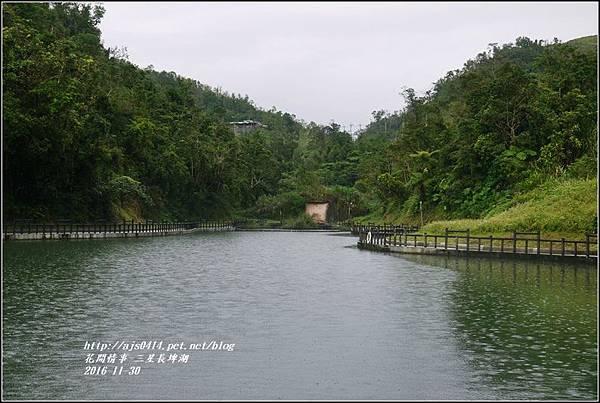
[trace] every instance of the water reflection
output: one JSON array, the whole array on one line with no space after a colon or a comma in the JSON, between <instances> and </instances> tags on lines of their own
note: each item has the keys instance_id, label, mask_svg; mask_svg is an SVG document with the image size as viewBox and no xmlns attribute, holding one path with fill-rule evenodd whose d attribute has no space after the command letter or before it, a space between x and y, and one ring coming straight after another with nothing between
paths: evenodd
<instances>
[{"instance_id":1,"label":"water reflection","mask_svg":"<svg viewBox=\"0 0 600 403\"><path fill-rule=\"evenodd\" d=\"M458 274L452 286L449 316L453 322L456 337L467 361L479 377L500 394L520 395L524 398L555 399L594 398L597 394L597 274L595 267L559 264L545 264L532 261L501 261L489 259L468 259L449 257L419 256L408 259L419 263L451 269Z\"/></svg>"},{"instance_id":2,"label":"water reflection","mask_svg":"<svg viewBox=\"0 0 600 403\"><path fill-rule=\"evenodd\" d=\"M70 242L25 242L4 245L4 392L9 399L277 399L296 400L319 399L492 399L581 398L592 399L596 394L596 271L590 267L547 266L530 263L426 257L409 259L345 247L356 243L352 238L313 233L258 233L236 232L136 239ZM238 343L239 349L229 354L195 354L186 366L144 366L142 377L84 377L84 341L98 341L158 339L195 342L213 338Z\"/></svg>"},{"instance_id":3,"label":"water reflection","mask_svg":"<svg viewBox=\"0 0 600 403\"><path fill-rule=\"evenodd\" d=\"M110 293L109 286L102 278L110 268L101 263L108 257L142 245L148 240L126 242L115 240L99 240L95 241L56 242L22 241L3 245L3 349L4 390L10 392L7 397L14 398L12 391L33 389L33 385L44 384L44 394L34 396L38 398L65 399L82 386L77 380L64 374L64 369L80 366L81 359L76 353L81 347L81 340L85 340L90 327L101 320L105 313L96 309Z\"/></svg>"}]
</instances>

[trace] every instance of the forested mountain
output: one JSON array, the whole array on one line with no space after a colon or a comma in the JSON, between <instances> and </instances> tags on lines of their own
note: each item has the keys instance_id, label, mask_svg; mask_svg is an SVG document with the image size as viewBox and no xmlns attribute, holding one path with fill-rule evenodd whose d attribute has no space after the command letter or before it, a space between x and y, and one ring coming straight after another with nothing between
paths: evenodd
<instances>
[{"instance_id":1,"label":"forested mountain","mask_svg":"<svg viewBox=\"0 0 600 403\"><path fill-rule=\"evenodd\" d=\"M587 37L583 48L577 41L570 43L547 43L520 38L514 43L501 46L493 45L459 70L449 72L424 95L418 97L411 88L403 92L408 105L402 113L402 125L395 138L378 158L374 172L361 172L360 190L365 194L377 194L372 200L372 206L383 205L387 211L395 210L402 216L416 215L421 200L428 217L441 218L480 217L490 210L509 203L516 193L528 191L554 177L596 177L597 145L597 70L596 55L597 37ZM590 226L595 226L595 219L590 219ZM394 115L383 119L399 119Z\"/></svg>"},{"instance_id":2,"label":"forested mountain","mask_svg":"<svg viewBox=\"0 0 600 403\"><path fill-rule=\"evenodd\" d=\"M301 216L305 200L326 198L333 201L339 219L352 215L395 213L395 217L414 220L421 200L428 218L478 217L510 201L514 194L532 189L553 177L596 177L597 110L595 37L564 44L518 39L514 44L496 45L438 81L428 93L419 96L411 89L404 90L407 108L396 112L375 111L371 122L355 140L335 123L325 126L300 121L293 114L257 108L247 96L229 94L171 72L159 72L132 64L117 50L103 48L98 27L104 9L80 3L3 4L3 79L4 89L3 126L4 220L17 218L82 220L131 218L184 219L237 216L275 218ZM258 120L267 127L236 136L227 122L247 119Z\"/></svg>"},{"instance_id":3,"label":"forested mountain","mask_svg":"<svg viewBox=\"0 0 600 403\"><path fill-rule=\"evenodd\" d=\"M55 3L51 4L4 4L4 64L3 68L4 98L3 122L4 136L4 214L8 218L54 219L58 218L89 219L126 217L177 218L214 217L229 215L236 210L252 207L260 196L277 193L283 174L302 164L293 164L306 158L304 148L317 141L320 152L327 152L325 129L314 125L304 127L291 114L257 109L247 98L231 96L175 74L138 68L122 57L119 51L103 48L98 25L103 13L103 8L82 4ZM251 134L235 137L227 121L256 118L268 127Z\"/></svg>"}]
</instances>

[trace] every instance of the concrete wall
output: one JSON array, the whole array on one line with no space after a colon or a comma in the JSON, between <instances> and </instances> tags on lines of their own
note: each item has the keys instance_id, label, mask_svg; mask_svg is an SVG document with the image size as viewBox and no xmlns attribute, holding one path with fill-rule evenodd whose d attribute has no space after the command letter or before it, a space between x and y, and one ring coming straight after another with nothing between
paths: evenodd
<instances>
[{"instance_id":1,"label":"concrete wall","mask_svg":"<svg viewBox=\"0 0 600 403\"><path fill-rule=\"evenodd\" d=\"M310 216L318 223L327 223L327 214L329 206L328 202L323 203L307 203L305 209L305 213Z\"/></svg>"}]
</instances>

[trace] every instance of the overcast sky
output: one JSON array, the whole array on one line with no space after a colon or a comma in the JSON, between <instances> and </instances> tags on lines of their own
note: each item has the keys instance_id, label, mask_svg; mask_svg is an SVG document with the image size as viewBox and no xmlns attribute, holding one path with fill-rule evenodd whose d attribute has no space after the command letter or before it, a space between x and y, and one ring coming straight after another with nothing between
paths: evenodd
<instances>
[{"instance_id":1,"label":"overcast sky","mask_svg":"<svg viewBox=\"0 0 600 403\"><path fill-rule=\"evenodd\" d=\"M155 69L172 71L226 91L249 96L258 106L268 109L273 106L308 122L327 123L333 120L353 130L369 122L372 110L400 110L404 101L399 93L405 85L423 93L448 71L462 67L465 61L487 48L488 44L513 42L519 36L549 40L555 37L563 41L598 33L598 6L597 2L577 3L371 3L205 3L133 3L107 2L101 29L105 46L126 47L130 61L142 67L153 65Z\"/></svg>"}]
</instances>

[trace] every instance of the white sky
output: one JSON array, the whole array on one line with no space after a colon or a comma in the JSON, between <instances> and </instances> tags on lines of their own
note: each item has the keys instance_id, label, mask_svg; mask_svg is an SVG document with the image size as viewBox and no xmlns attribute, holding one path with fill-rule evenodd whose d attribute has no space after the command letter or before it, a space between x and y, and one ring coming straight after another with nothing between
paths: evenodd
<instances>
[{"instance_id":1,"label":"white sky","mask_svg":"<svg viewBox=\"0 0 600 403\"><path fill-rule=\"evenodd\" d=\"M327 123L333 120L353 130L369 122L373 109L400 110L404 103L399 93L405 85L423 93L448 71L462 67L466 60L485 50L488 44L513 42L519 36L550 40L556 37L563 41L598 33L598 4L594 2L538 3L451 3L443 2L421 3L338 3L285 2L281 3L229 3L193 2L145 3L107 2L105 16L100 26L105 46L126 47L130 61L142 67L153 65L156 70L172 71L233 93L247 94L258 106L268 109L273 106L308 122Z\"/></svg>"}]
</instances>

